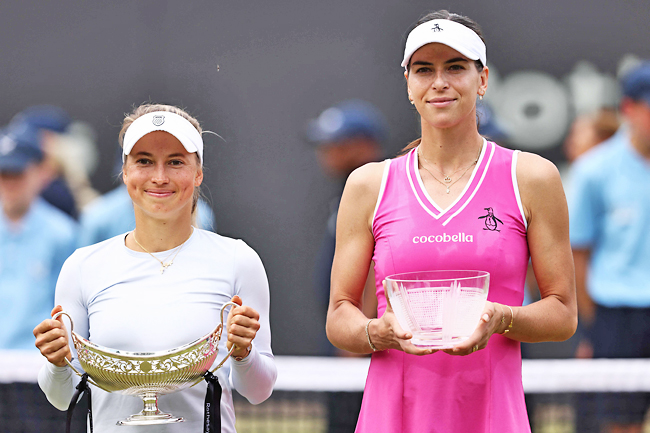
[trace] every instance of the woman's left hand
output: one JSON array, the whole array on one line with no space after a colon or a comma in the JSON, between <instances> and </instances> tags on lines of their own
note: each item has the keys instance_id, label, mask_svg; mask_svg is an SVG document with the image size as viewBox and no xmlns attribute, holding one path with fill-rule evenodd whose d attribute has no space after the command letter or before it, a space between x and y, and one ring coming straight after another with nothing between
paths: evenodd
<instances>
[{"instance_id":1,"label":"woman's left hand","mask_svg":"<svg viewBox=\"0 0 650 433\"><path fill-rule=\"evenodd\" d=\"M230 356L245 358L250 352L251 344L257 333L260 327L259 320L259 313L251 307L243 305L241 298L236 295L230 301L240 305L231 307L227 321L227 329L228 333L227 340L227 349L229 350L234 344L235 348Z\"/></svg>"},{"instance_id":2,"label":"woman's left hand","mask_svg":"<svg viewBox=\"0 0 650 433\"><path fill-rule=\"evenodd\" d=\"M458 355L463 356L471 354L476 351L485 348L492 334L497 333L505 329L502 323L503 311L506 307L502 305L487 301L484 310L479 320L478 326L468 339L449 349L442 350L451 355ZM510 315L506 314L506 319Z\"/></svg>"}]
</instances>

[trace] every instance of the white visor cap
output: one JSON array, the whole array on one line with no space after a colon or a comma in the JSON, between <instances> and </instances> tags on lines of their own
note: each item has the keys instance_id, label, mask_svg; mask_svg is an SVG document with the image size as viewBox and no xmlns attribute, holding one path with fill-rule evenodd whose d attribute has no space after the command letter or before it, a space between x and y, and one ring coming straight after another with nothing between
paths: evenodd
<instances>
[{"instance_id":1,"label":"white visor cap","mask_svg":"<svg viewBox=\"0 0 650 433\"><path fill-rule=\"evenodd\" d=\"M137 141L150 132L159 131L165 131L177 138L189 153L197 153L201 166L203 162L203 143L202 138L197 129L185 118L175 113L164 111L156 111L144 115L136 119L128 128L124 136L122 160L125 161L125 157L130 153Z\"/></svg>"},{"instance_id":2,"label":"white visor cap","mask_svg":"<svg viewBox=\"0 0 650 433\"><path fill-rule=\"evenodd\" d=\"M419 48L430 43L440 43L449 46L471 60L480 60L484 66L487 65L486 54L486 46L477 33L462 24L446 19L436 19L421 24L411 31L408 36L405 47L404 57L401 66L407 68L409 64L411 57Z\"/></svg>"}]
</instances>

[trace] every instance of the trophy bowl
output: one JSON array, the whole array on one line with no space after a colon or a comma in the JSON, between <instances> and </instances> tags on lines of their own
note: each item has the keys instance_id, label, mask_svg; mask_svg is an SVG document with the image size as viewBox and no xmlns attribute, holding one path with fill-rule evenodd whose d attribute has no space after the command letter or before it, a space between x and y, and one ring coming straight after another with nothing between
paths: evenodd
<instances>
[{"instance_id":1,"label":"trophy bowl","mask_svg":"<svg viewBox=\"0 0 650 433\"><path fill-rule=\"evenodd\" d=\"M74 324L71 317L65 312L58 312L53 319L65 314L71 321L71 335L77 354L77 358L82 368L88 375L88 382L107 392L117 392L125 395L138 396L144 401L144 407L142 411L116 423L120 425L149 425L182 422L183 418L158 410L158 396L173 393L193 386L202 381L207 371L213 372L222 366L231 354L234 346L223 360L210 370L218 355L218 345L222 334L224 321L223 317L226 306L238 306L232 302L227 302L221 309L221 322L213 331L194 341L178 348L154 352L134 352L117 350L97 345L74 332ZM78 376L83 375L65 358L68 364Z\"/></svg>"},{"instance_id":2,"label":"trophy bowl","mask_svg":"<svg viewBox=\"0 0 650 433\"><path fill-rule=\"evenodd\" d=\"M484 271L465 270L447 271L442 270L397 274L386 277L386 291L388 300L401 327L413 335L411 341L415 346L439 349L450 348L468 338L476 328L487 299L489 286L489 273Z\"/></svg>"}]
</instances>

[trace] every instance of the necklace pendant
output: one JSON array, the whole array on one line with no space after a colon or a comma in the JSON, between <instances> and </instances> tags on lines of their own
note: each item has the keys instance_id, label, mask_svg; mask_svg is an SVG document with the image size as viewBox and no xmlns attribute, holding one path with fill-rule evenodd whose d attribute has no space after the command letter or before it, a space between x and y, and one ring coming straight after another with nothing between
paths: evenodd
<instances>
[{"instance_id":1,"label":"necklace pendant","mask_svg":"<svg viewBox=\"0 0 650 433\"><path fill-rule=\"evenodd\" d=\"M450 192L450 191L449 187L447 187L446 192L448 195Z\"/></svg>"},{"instance_id":2,"label":"necklace pendant","mask_svg":"<svg viewBox=\"0 0 650 433\"><path fill-rule=\"evenodd\" d=\"M169 262L171 263L163 264L161 262L161 275L164 274L165 270L170 266L174 263L173 262Z\"/></svg>"},{"instance_id":3,"label":"necklace pendant","mask_svg":"<svg viewBox=\"0 0 650 433\"><path fill-rule=\"evenodd\" d=\"M449 183L453 180L448 176L447 176L443 179L445 183Z\"/></svg>"}]
</instances>

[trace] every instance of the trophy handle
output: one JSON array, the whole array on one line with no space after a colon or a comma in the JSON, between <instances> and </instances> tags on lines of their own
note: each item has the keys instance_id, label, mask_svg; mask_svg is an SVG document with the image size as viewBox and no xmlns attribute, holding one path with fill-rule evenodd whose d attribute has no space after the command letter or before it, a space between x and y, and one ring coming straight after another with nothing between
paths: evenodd
<instances>
[{"instance_id":1,"label":"trophy handle","mask_svg":"<svg viewBox=\"0 0 650 433\"><path fill-rule=\"evenodd\" d=\"M220 316L221 322L219 326L222 330L223 332L224 326L224 314L226 307L230 306L235 307L239 306L239 305L233 302L226 302L222 307L220 312ZM212 373L221 367L231 355L235 348L235 345L233 345L228 352L228 353L219 364L210 371Z\"/></svg>"},{"instance_id":2,"label":"trophy handle","mask_svg":"<svg viewBox=\"0 0 650 433\"><path fill-rule=\"evenodd\" d=\"M63 315L67 316L70 321L71 327L70 334L71 338L75 338L71 336L74 328L74 324L73 320L69 314L63 311L60 311L51 318L55 320L59 317ZM77 375L81 377L83 374L78 371L67 358L64 358L66 362Z\"/></svg>"}]
</instances>

